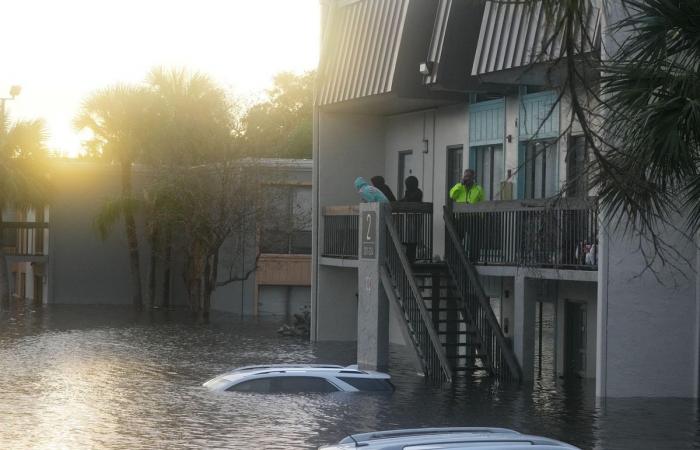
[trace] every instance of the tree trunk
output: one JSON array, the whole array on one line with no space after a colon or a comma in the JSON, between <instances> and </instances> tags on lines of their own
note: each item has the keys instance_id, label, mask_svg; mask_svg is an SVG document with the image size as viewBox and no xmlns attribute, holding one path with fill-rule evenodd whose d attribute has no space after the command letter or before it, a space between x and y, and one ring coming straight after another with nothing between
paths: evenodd
<instances>
[{"instance_id":1,"label":"tree trunk","mask_svg":"<svg viewBox=\"0 0 700 450\"><path fill-rule=\"evenodd\" d=\"M9 273L6 256L3 250L4 242L4 230L1 213L2 213L0 208L0 307L5 308L9 307L10 297L10 284Z\"/></svg>"},{"instance_id":2,"label":"tree trunk","mask_svg":"<svg viewBox=\"0 0 700 450\"><path fill-rule=\"evenodd\" d=\"M212 280L213 273L214 271L212 267L211 257L207 257L205 266L204 277L204 285L202 303L202 315L205 320L209 318L211 299L211 295L213 291L214 285L214 280Z\"/></svg>"},{"instance_id":3,"label":"tree trunk","mask_svg":"<svg viewBox=\"0 0 700 450\"><path fill-rule=\"evenodd\" d=\"M159 235L159 230L156 224L153 230L149 235L150 247L149 273L148 278L148 298L149 308L154 308L156 301L156 290L157 258Z\"/></svg>"},{"instance_id":4,"label":"tree trunk","mask_svg":"<svg viewBox=\"0 0 700 450\"><path fill-rule=\"evenodd\" d=\"M134 215L132 210L127 207L124 213L124 218L129 255L132 286L132 299L133 305L137 308L142 308L142 297L139 256L138 239ZM131 163L122 163L121 167L122 189L122 194L124 198L132 198L132 188Z\"/></svg>"},{"instance_id":5,"label":"tree trunk","mask_svg":"<svg viewBox=\"0 0 700 450\"><path fill-rule=\"evenodd\" d=\"M162 305L165 309L170 307L170 297L171 275L172 249L172 231L168 226L167 230L165 240L164 276L163 281L163 292Z\"/></svg>"},{"instance_id":6,"label":"tree trunk","mask_svg":"<svg viewBox=\"0 0 700 450\"><path fill-rule=\"evenodd\" d=\"M10 282L9 275L8 266L5 254L0 246L0 308L8 308L10 301Z\"/></svg>"}]
</instances>

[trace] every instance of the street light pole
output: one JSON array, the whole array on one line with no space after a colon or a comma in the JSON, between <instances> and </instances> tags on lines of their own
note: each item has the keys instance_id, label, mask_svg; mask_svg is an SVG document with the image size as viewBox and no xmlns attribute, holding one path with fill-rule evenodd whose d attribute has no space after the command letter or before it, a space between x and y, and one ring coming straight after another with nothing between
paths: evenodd
<instances>
[{"instance_id":1,"label":"street light pole","mask_svg":"<svg viewBox=\"0 0 700 450\"><path fill-rule=\"evenodd\" d=\"M18 96L21 92L21 86L17 85L12 85L9 92L10 97L0 97L0 116L4 123L5 117L5 102L8 100L14 100L16 96Z\"/></svg>"}]
</instances>

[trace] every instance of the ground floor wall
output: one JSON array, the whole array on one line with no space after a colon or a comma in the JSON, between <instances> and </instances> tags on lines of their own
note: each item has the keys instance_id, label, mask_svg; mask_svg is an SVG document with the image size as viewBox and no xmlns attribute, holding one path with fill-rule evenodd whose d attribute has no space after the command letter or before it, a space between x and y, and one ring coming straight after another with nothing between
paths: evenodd
<instances>
[{"instance_id":1,"label":"ground floor wall","mask_svg":"<svg viewBox=\"0 0 700 450\"><path fill-rule=\"evenodd\" d=\"M641 252L639 236L623 236L621 232L603 226L601 233L601 246L599 295L600 303L598 340L599 344L598 359L597 394L604 397L698 397L700 345L700 300L698 296L697 262L698 253L696 244L677 233L668 231L657 236L679 253L671 260L676 268L653 261ZM654 255L653 250L643 243L647 255Z\"/></svg>"},{"instance_id":2,"label":"ground floor wall","mask_svg":"<svg viewBox=\"0 0 700 450\"><path fill-rule=\"evenodd\" d=\"M346 268L321 265L316 268L318 274L315 311L312 315L312 327L315 340L322 341L355 341L357 337L358 276L356 268Z\"/></svg>"},{"instance_id":3,"label":"ground floor wall","mask_svg":"<svg viewBox=\"0 0 700 450\"><path fill-rule=\"evenodd\" d=\"M562 377L569 376L593 379L596 374L597 295L595 282L549 279L530 273L531 277L521 276L523 280L517 284L514 276L482 276L481 280L486 294L490 299L492 308L506 338L511 344L520 343L519 359L527 380L542 377ZM570 316L574 314L585 314L574 322ZM524 289L524 293L516 292L516 289ZM575 351L577 355L568 355Z\"/></svg>"}]
</instances>

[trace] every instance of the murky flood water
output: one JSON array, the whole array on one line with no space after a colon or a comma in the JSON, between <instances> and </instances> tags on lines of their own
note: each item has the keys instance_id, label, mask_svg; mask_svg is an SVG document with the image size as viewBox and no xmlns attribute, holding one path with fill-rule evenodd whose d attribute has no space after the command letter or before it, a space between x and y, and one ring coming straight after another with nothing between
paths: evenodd
<instances>
[{"instance_id":1,"label":"murky flood water","mask_svg":"<svg viewBox=\"0 0 700 450\"><path fill-rule=\"evenodd\" d=\"M197 323L184 312L133 313L129 308L56 306L38 309L19 307L0 313L0 449L53 448L231 448L242 449L275 448L311 448L340 439L349 433L401 427L444 426L499 426L561 439L586 449L700 449L700 436L697 403L691 400L659 399L610 400L596 407L592 384L563 385L552 380L539 382L532 390L498 386L487 379L460 383L446 389L426 385L399 348L393 352L391 373L397 389L392 395L334 394L280 396L207 392L200 383L230 367L257 363L314 362L353 364L355 346L344 344L309 344L302 340L276 336L277 322L241 320L233 316L220 316L206 324Z\"/></svg>"}]
</instances>

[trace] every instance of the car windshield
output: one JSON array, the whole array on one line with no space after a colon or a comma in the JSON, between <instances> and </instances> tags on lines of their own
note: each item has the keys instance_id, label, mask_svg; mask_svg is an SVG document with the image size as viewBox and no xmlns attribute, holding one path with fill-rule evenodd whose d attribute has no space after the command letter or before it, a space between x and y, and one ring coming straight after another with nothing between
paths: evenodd
<instances>
[{"instance_id":1,"label":"car windshield","mask_svg":"<svg viewBox=\"0 0 700 450\"><path fill-rule=\"evenodd\" d=\"M271 377L248 380L234 385L227 389L228 391L243 392L268 393L325 393L338 391L338 389L324 378L318 377L292 376L283 376L279 377Z\"/></svg>"}]
</instances>

